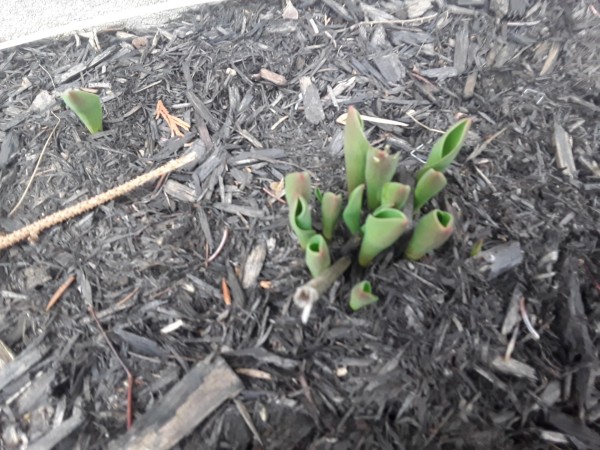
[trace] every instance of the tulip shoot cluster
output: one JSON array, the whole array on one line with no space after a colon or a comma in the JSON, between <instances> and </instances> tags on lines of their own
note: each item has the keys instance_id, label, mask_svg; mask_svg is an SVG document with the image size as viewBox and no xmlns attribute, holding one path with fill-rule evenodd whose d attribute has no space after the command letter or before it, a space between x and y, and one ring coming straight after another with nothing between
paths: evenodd
<instances>
[{"instance_id":1,"label":"tulip shoot cluster","mask_svg":"<svg viewBox=\"0 0 600 450\"><path fill-rule=\"evenodd\" d=\"M379 254L390 248L404 234L412 229L412 233L405 250L405 257L416 261L444 244L454 232L454 218L450 213L436 209L421 215L421 209L433 198L443 190L447 183L443 172L457 156L471 124L471 119L463 119L455 124L435 142L424 166L418 171L414 188L393 180L399 164L399 155L390 153L389 148L377 149L370 145L364 133L364 125L359 113L354 107L349 107L344 134L344 151L348 197L344 208L342 194L316 191L316 196L321 206L322 228L320 234L313 228L311 210L312 193L310 175L306 172L289 173L285 178L285 194L289 209L289 221L292 229L305 253L306 264L312 276L317 277L331 265L331 256L328 243L332 240L341 221L352 236L360 236L360 247L358 253L358 263L364 267L369 266ZM369 281L361 281L352 288L350 298L350 307L355 310L377 301ZM416 221L404 214L403 209L411 200Z\"/></svg>"}]
</instances>

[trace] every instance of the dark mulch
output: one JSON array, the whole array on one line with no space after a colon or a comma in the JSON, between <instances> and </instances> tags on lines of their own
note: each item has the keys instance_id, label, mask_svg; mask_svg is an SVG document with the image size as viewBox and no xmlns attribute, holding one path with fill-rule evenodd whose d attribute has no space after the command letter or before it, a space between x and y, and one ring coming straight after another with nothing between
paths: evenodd
<instances>
[{"instance_id":1,"label":"dark mulch","mask_svg":"<svg viewBox=\"0 0 600 450\"><path fill-rule=\"evenodd\" d=\"M180 171L43 234L35 241L0 252L0 340L17 358L0 370L0 426L4 448L38 440L37 448L105 448L126 431L126 374L87 310L93 306L111 342L134 376L135 420L154 408L199 360L211 367L223 359L244 383L240 395L221 403L177 448L292 448L333 449L384 448L600 448L600 403L597 354L600 325L599 203L600 23L598 3L574 1L456 1L440 9L438 2L410 22L406 6L427 1L364 2L298 1L299 21L282 19L282 2L233 2L204 8L155 33L147 33L147 46L135 48L124 30L99 33L97 50L84 38L40 43L0 53L0 228L4 233L125 181L185 152L185 145L198 140L206 146L206 159L196 168ZM476 118L465 150L448 172L449 186L435 204L456 214L458 231L446 247L415 264L390 251L364 274L354 268L316 307L306 327L289 299L295 287L307 280L302 255L287 226L286 206L266 193L289 171L307 168L321 189L343 190L341 127L336 120L351 104L364 114L405 122L408 127L368 125L369 139L403 154L403 168L414 170L437 135L419 124L441 130L465 115ZM58 100L41 112L36 105L46 95L79 86L97 88L104 101L106 131L92 137ZM381 302L352 315L345 301L350 288L360 275L371 280ZM193 126L185 138L171 138L166 124L153 118L157 100ZM572 177L558 167L555 136L573 153L576 171ZM44 311L49 298L71 274L77 279L50 312ZM288 84L279 87L257 76L262 68L285 76ZM27 186L43 148L59 119L23 203L9 216ZM525 328L518 305L522 297L538 340ZM228 236L220 256L206 264L227 228ZM233 305L224 305L221 280L229 282ZM471 247L481 238L484 257L470 258ZM514 323L518 328L511 358L505 359ZM312 80L314 88L300 88L303 76Z\"/></svg>"}]
</instances>

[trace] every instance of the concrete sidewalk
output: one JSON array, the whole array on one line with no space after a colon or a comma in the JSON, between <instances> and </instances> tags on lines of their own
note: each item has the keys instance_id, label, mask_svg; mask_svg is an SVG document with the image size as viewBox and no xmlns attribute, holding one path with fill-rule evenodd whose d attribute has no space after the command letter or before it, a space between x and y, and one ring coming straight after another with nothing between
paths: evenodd
<instances>
[{"instance_id":1,"label":"concrete sidewalk","mask_svg":"<svg viewBox=\"0 0 600 450\"><path fill-rule=\"evenodd\" d=\"M76 31L99 29L117 25L135 28L153 27L174 19L186 11L203 4L218 3L226 0L63 0L2 0L2 14L0 14L0 50L52 37L69 34Z\"/></svg>"}]
</instances>

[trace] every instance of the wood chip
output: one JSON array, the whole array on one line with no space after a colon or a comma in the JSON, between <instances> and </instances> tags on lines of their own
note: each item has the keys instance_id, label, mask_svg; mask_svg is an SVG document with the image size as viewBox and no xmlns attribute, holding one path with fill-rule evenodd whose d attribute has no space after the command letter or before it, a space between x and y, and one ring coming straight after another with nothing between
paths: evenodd
<instances>
[{"instance_id":1,"label":"wood chip","mask_svg":"<svg viewBox=\"0 0 600 450\"><path fill-rule=\"evenodd\" d=\"M518 283L513 291L509 305L502 325L501 332L504 335L508 335L520 321L519 308L520 299L523 297L523 287Z\"/></svg>"},{"instance_id":2,"label":"wood chip","mask_svg":"<svg viewBox=\"0 0 600 450\"><path fill-rule=\"evenodd\" d=\"M200 362L193 368L158 402L138 420L134 424L129 432L109 445L109 450L119 450L123 449L134 450L150 449L155 450L166 450L172 448L182 439L190 433L222 404L229 399L236 397L243 390L243 385L238 377L222 358L217 357L213 362Z\"/></svg>"},{"instance_id":3,"label":"wood chip","mask_svg":"<svg viewBox=\"0 0 600 450\"><path fill-rule=\"evenodd\" d=\"M499 372L521 378L527 378L535 381L537 378L536 372L534 368L526 364L516 360L512 358L507 360L503 357L498 356L493 360L491 364L492 368Z\"/></svg>"},{"instance_id":4,"label":"wood chip","mask_svg":"<svg viewBox=\"0 0 600 450\"><path fill-rule=\"evenodd\" d=\"M547 56L543 66L540 72L540 76L545 76L552 72L558 57L562 45L558 42L553 42Z\"/></svg>"},{"instance_id":5,"label":"wood chip","mask_svg":"<svg viewBox=\"0 0 600 450\"><path fill-rule=\"evenodd\" d=\"M262 242L254 246L245 263L243 272L242 283L243 288L247 289L256 285L258 277L265 261L267 253L267 249L265 244Z\"/></svg>"},{"instance_id":6,"label":"wood chip","mask_svg":"<svg viewBox=\"0 0 600 450\"><path fill-rule=\"evenodd\" d=\"M409 19L419 18L419 17L423 16L425 12L431 8L432 4L432 0L405 0L405 6Z\"/></svg>"},{"instance_id":7,"label":"wood chip","mask_svg":"<svg viewBox=\"0 0 600 450\"><path fill-rule=\"evenodd\" d=\"M277 73L271 71L265 68L262 68L259 73L260 78L264 80L268 81L278 86L283 86L287 85L287 80L284 76Z\"/></svg>"},{"instance_id":8,"label":"wood chip","mask_svg":"<svg viewBox=\"0 0 600 450\"><path fill-rule=\"evenodd\" d=\"M468 22L462 25L459 30L456 34L455 40L454 63L454 67L459 75L465 72L467 68L467 62L469 47L469 31Z\"/></svg>"},{"instance_id":9,"label":"wood chip","mask_svg":"<svg viewBox=\"0 0 600 450\"><path fill-rule=\"evenodd\" d=\"M317 89L312 82L309 77L302 77L299 81L301 91L303 99L305 118L306 116L307 121L313 124L318 124L324 120L325 116L319 93Z\"/></svg>"},{"instance_id":10,"label":"wood chip","mask_svg":"<svg viewBox=\"0 0 600 450\"><path fill-rule=\"evenodd\" d=\"M185 185L176 181L168 179L164 186L164 192L168 195L180 201L191 203L196 202L198 199L194 188Z\"/></svg>"},{"instance_id":11,"label":"wood chip","mask_svg":"<svg viewBox=\"0 0 600 450\"><path fill-rule=\"evenodd\" d=\"M234 370L238 373L238 374L253 378L271 381L273 378L271 374L262 370L251 368L238 368Z\"/></svg>"},{"instance_id":12,"label":"wood chip","mask_svg":"<svg viewBox=\"0 0 600 450\"><path fill-rule=\"evenodd\" d=\"M282 12L282 16L284 19L293 20L298 20L299 16L298 10L295 8L291 1L292 0L286 0L286 5L283 10Z\"/></svg>"},{"instance_id":13,"label":"wood chip","mask_svg":"<svg viewBox=\"0 0 600 450\"><path fill-rule=\"evenodd\" d=\"M469 73L465 82L464 88L463 91L463 96L465 99L469 99L473 97L478 76L478 71L474 71Z\"/></svg>"},{"instance_id":14,"label":"wood chip","mask_svg":"<svg viewBox=\"0 0 600 450\"><path fill-rule=\"evenodd\" d=\"M563 173L572 178L576 177L576 169L572 149L572 138L560 124L556 123L554 129L554 143L556 151L556 159L557 167L564 172Z\"/></svg>"},{"instance_id":15,"label":"wood chip","mask_svg":"<svg viewBox=\"0 0 600 450\"><path fill-rule=\"evenodd\" d=\"M401 62L398 55L395 53L391 53L375 59L375 64L385 80L391 83L396 83L402 80L405 76L406 72L405 68Z\"/></svg>"},{"instance_id":16,"label":"wood chip","mask_svg":"<svg viewBox=\"0 0 600 450\"><path fill-rule=\"evenodd\" d=\"M516 241L498 245L490 249L481 252L467 261L475 266L478 271L486 275L489 280L496 278L502 274L520 265L523 260L523 253L520 242Z\"/></svg>"}]
</instances>

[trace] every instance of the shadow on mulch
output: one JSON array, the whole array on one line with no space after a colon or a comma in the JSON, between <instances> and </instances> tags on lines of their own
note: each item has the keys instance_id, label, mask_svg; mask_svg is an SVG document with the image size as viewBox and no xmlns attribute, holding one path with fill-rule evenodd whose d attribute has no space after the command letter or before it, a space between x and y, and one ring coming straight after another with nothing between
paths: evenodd
<instances>
[{"instance_id":1,"label":"shadow on mulch","mask_svg":"<svg viewBox=\"0 0 600 450\"><path fill-rule=\"evenodd\" d=\"M182 170L0 254L0 338L6 347L0 373L0 426L4 448L35 442L30 448L107 448L126 432L127 378L107 339L133 374L134 419L159 433L168 421L204 421L175 446L182 449L212 448L327 449L390 448L600 448L597 351L600 325L599 205L600 77L598 10L579 2L511 1L512 9L502 10L503 2L459 2L441 9L427 1L365 3L298 1L299 20L282 19L281 5L255 1L207 7L156 33L102 32L94 43L73 38L3 52L0 62L0 229L7 233L52 212L110 188L182 154L191 142L202 142L208 156L195 167ZM415 170L440 130L467 114L475 119L465 150L448 172L449 188L432 204L453 212L459 223L454 238L434 255L412 264L390 250L366 272L381 302L351 315L345 299L358 274L353 269L316 307L307 326L303 326L289 296L307 277L301 252L290 233L276 184L287 172L307 168L321 189L343 190L342 127L335 121L351 104L365 114L405 122L408 127L367 125L370 139L403 155L402 169ZM181 415L164 408L174 386L196 367L208 378L218 366L233 388L199 398L196 412ZM106 130L91 137L54 96L69 87L93 88L103 97ZM164 121L153 118L157 100L193 127L183 138L172 137ZM77 279L49 312L44 311L49 298L71 274ZM230 287L232 306L224 305L222 279ZM468 256L478 239L484 242L480 258ZM87 311L95 309L106 338ZM207 264L225 235L224 246L216 258ZM10 214L31 180L22 204ZM574 167L560 159L573 153Z\"/></svg>"}]
</instances>

